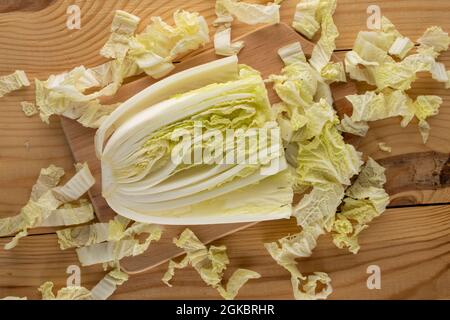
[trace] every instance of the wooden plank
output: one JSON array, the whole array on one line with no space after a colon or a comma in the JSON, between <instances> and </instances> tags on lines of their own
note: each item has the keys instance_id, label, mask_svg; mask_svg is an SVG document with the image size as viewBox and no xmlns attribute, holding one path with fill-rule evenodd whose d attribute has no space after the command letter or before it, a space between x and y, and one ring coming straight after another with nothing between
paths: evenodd
<instances>
[{"instance_id":1,"label":"wooden plank","mask_svg":"<svg viewBox=\"0 0 450 320\"><path fill-rule=\"evenodd\" d=\"M356 255L338 249L333 245L329 236L323 236L311 257L299 260L299 268L306 274L316 271L328 272L331 277L334 291L330 299L450 299L450 272L448 268L448 262L450 258L450 205L408 208L388 209L382 216L374 220L360 236L361 251ZM67 275L66 270L69 265L78 265L76 256L73 250L59 251L55 235L36 235L24 239L18 247L11 251L0 250L0 297L8 295L27 296L31 298L39 298L37 287L47 280L54 280L56 289L66 284ZM238 299L292 299L292 291L288 273L274 262L263 247L263 243L297 231L294 221L282 221L262 223L222 239L214 244L226 244L231 261L226 277L238 267L249 268L261 273L262 279L249 281L239 294ZM167 263L144 273L131 276L129 281L119 288L113 299L215 299L220 298L216 291L206 286L192 268L177 271L173 280L173 288L166 287L160 280L166 269ZM82 268L81 284L90 289L105 275L100 266ZM368 275L365 271L369 265L378 265L381 270L381 290L369 290L366 286ZM0 245L4 244L7 239L0 239Z\"/></svg>"}]
</instances>

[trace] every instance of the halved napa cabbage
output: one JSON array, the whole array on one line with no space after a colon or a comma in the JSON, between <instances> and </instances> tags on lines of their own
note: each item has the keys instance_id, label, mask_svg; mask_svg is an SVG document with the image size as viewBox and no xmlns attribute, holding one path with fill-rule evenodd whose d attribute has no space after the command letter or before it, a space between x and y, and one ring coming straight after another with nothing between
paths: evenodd
<instances>
[{"instance_id":1,"label":"halved napa cabbage","mask_svg":"<svg viewBox=\"0 0 450 320\"><path fill-rule=\"evenodd\" d=\"M237 64L237 58L233 56L176 74L148 88L121 105L101 127L97 133L97 152L101 158L102 170L103 195L108 203L117 213L137 221L167 224L205 224L267 220L290 217L293 192L292 180L286 164L278 126L274 119L263 81L258 72L246 66ZM104 142L111 132L109 139L103 148Z\"/></svg>"}]
</instances>

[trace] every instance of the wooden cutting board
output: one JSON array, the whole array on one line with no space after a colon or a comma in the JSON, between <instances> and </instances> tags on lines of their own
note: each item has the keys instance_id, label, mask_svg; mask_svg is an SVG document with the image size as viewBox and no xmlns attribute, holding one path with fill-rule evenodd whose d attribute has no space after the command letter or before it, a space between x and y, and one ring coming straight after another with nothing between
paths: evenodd
<instances>
[{"instance_id":1,"label":"wooden cutting board","mask_svg":"<svg viewBox=\"0 0 450 320\"><path fill-rule=\"evenodd\" d=\"M301 43L306 56L310 56L314 45L285 24L278 24L265 27L244 36L239 39L245 41L245 47L239 54L239 63L246 64L260 71L264 79L271 74L278 74L284 65L276 52L281 47L297 41ZM156 244L152 244L147 252L139 256L123 259L121 264L126 271L132 274L145 271L183 253L172 242L173 238L179 234L187 227L191 228L201 241L208 243L254 224L250 223L208 225L188 226L164 226L163 238ZM83 127L75 121L62 117L61 122L70 147L76 162L87 162L97 182L89 191L89 196L92 202L99 221L107 223L115 214L101 195L101 178L100 161L95 157L94 142L95 130ZM145 77L123 85L115 96L101 101L105 103L112 103L124 101L157 81L149 77ZM357 92L353 83L345 83L333 86L333 96L338 113L349 112L349 103L344 97L349 94ZM186 60L176 65L174 73L220 58L211 50ZM269 97L272 103L279 101L270 83L267 87L269 92ZM339 60L334 55L333 60Z\"/></svg>"}]
</instances>

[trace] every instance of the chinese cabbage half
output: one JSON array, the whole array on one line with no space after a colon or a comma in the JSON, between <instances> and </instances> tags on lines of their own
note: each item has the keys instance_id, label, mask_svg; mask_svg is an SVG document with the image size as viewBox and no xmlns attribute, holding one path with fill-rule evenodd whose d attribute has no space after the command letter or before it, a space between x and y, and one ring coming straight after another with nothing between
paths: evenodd
<instances>
[{"instance_id":1,"label":"chinese cabbage half","mask_svg":"<svg viewBox=\"0 0 450 320\"><path fill-rule=\"evenodd\" d=\"M109 205L118 213L137 221L167 224L206 224L265 220L290 217L291 212L292 192L290 175L284 157L280 135L266 134L266 143L262 145L262 137L256 145L239 138L238 132L248 132L252 129L265 131L278 128L271 110L264 83L258 72L244 65L238 65L236 55L181 72L161 81L138 94L120 106L98 130L96 140L97 153L102 161L103 194ZM258 155L258 161L220 161L221 157L226 158L237 153L237 145L244 146L245 159ZM173 160L191 158L200 145L204 159L185 162ZM212 152L219 144L223 153L217 154ZM184 137L194 137L186 148ZM220 135L208 136L213 130ZM195 136L200 132L202 137Z\"/></svg>"}]
</instances>

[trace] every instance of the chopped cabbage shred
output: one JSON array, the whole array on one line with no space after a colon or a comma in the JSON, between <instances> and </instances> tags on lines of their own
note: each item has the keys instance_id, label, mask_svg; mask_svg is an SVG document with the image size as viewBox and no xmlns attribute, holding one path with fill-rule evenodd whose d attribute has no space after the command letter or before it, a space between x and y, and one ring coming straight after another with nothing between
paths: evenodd
<instances>
[{"instance_id":1,"label":"chopped cabbage shred","mask_svg":"<svg viewBox=\"0 0 450 320\"><path fill-rule=\"evenodd\" d=\"M121 285L128 280L128 274L119 269L121 268L117 267L111 271L90 290L87 289L81 286L69 286L61 288L55 295L53 292L54 283L48 281L41 285L38 290L42 293L42 300L105 300L113 294L117 287Z\"/></svg>"},{"instance_id":2,"label":"chopped cabbage shred","mask_svg":"<svg viewBox=\"0 0 450 320\"><path fill-rule=\"evenodd\" d=\"M28 300L28 298L26 297L9 296L8 296L0 299L1 300Z\"/></svg>"},{"instance_id":3,"label":"chopped cabbage shred","mask_svg":"<svg viewBox=\"0 0 450 320\"><path fill-rule=\"evenodd\" d=\"M114 95L117 91L125 78L138 75L144 72L155 78L163 77L174 68L172 60L200 46L209 41L208 28L204 18L197 13L192 13L185 11L178 11L174 13L175 27L168 25L159 17L152 17L152 22L142 33L134 35L141 18L117 9L113 20L110 37L99 53L104 56L113 59L101 65L91 68L80 66L68 72L56 75L52 75L45 81L35 79L36 93L36 103L39 109L42 121L48 123L51 115L60 115L76 120L85 127L97 128L120 103L106 105L101 103L100 98Z\"/></svg>"},{"instance_id":4,"label":"chopped cabbage shred","mask_svg":"<svg viewBox=\"0 0 450 320\"><path fill-rule=\"evenodd\" d=\"M27 117L30 117L38 113L40 113L39 112L36 107L34 103L25 101L23 101L21 102L22 110Z\"/></svg>"},{"instance_id":5,"label":"chopped cabbage shred","mask_svg":"<svg viewBox=\"0 0 450 320\"><path fill-rule=\"evenodd\" d=\"M41 170L38 180L33 187L29 201L21 210L19 214L15 216L0 219L0 236L5 236L16 233L15 237L5 246L6 251L13 248L18 244L19 239L28 235L27 230L31 228L46 226L60 226L80 224L88 222L94 219L94 214L92 206L87 200L82 200L76 201L96 182L89 170L87 164L76 164L77 173L63 186L58 186L60 179L65 174L62 168L51 165L47 168Z\"/></svg>"},{"instance_id":6,"label":"chopped cabbage shred","mask_svg":"<svg viewBox=\"0 0 450 320\"><path fill-rule=\"evenodd\" d=\"M173 19L176 26L170 26L159 17L152 17L151 22L142 33L132 37L129 43L129 57L145 72L150 76L154 78L160 78L168 74L174 67L172 61L176 58L198 48L209 41L209 32L207 24L204 18L196 12L190 12L181 10L174 12Z\"/></svg>"},{"instance_id":7,"label":"chopped cabbage shred","mask_svg":"<svg viewBox=\"0 0 450 320\"><path fill-rule=\"evenodd\" d=\"M164 77L174 69L173 61L209 42L209 31L205 19L197 13L180 10L174 13L174 26L168 25L159 17L152 17L151 22L143 32L135 34L141 18L120 10L116 11L111 28L111 35L99 53L112 60L93 68L78 67L58 75L52 75L45 81L35 80L37 106L42 120L46 123L53 114L75 119L84 126L98 128L95 139L96 154L102 162L103 195L111 207L121 214L108 222L72 227L57 231L58 242L62 250L74 248L82 266L100 264L111 269L99 283L90 290L80 286L63 287L55 295L52 282L46 282L39 289L44 300L105 300L129 278L121 269L120 260L125 257L140 255L161 238L162 227L144 222L167 223L180 222L185 224L237 222L295 217L300 231L264 245L276 262L290 273L294 297L298 299L326 299L332 292L331 279L324 271L303 275L296 259L311 256L320 236L329 232L336 246L356 254L360 249L358 237L371 221L383 213L389 203L389 196L383 187L386 181L385 168L369 157L365 164L359 151L345 142L342 133L365 136L369 128L369 122L393 117L401 117L400 126L405 127L416 117L424 144L428 141L430 126L426 119L437 114L443 98L433 95L420 95L412 99L407 93L420 72L429 72L432 78L450 88L450 73L438 59L440 53L449 49L450 37L438 26L429 27L416 42L402 35L386 17L382 17L381 30L359 31L352 50L346 53L344 63L331 60L339 32L332 18L337 0L302 0L297 4L292 26L310 40L320 31L320 36L308 62L299 41L278 49L278 53L285 66L278 75L271 75L264 81L258 72L245 65L238 65L236 56L245 44L241 41L231 42L231 24L235 18L245 24L276 23L280 21L280 0L264 5L235 0L216 0L216 11L214 43L216 54L228 57L184 71L162 80L121 105L103 105L100 98L115 95L125 78L145 73L154 78ZM4 248L12 249L30 228L42 226L62 226L82 224L94 218L92 205L81 197L95 182L86 164L76 164L77 173L66 184L59 186L64 170L52 165L42 171L32 190L29 201L16 216L0 219L0 236L17 234ZM281 129L281 135L268 139L269 147L248 147L244 154L268 154L256 164L217 164L202 166L169 161L173 151L181 159L194 154L195 146L182 147L181 132L195 135L198 120L202 123L199 131L217 129L223 133L229 129ZM261 278L258 272L238 268L224 285L223 276L229 262L225 246L205 246L189 228L172 241L187 254L178 262L171 260L161 281L170 286L176 270L191 265L207 285L215 288L224 299L234 299L243 285L251 279ZM353 79L374 86L373 91L345 96L353 108L352 114L339 119L333 107L330 83L346 81L346 72ZM11 75L0 77L0 97L29 84L24 72L19 70ZM210 151L220 145L225 152L234 151L234 143L210 138L204 144ZM271 82L281 102L270 107L264 82ZM28 117L38 112L33 103L21 102L23 110ZM275 159L278 165L268 174L261 173ZM294 191L305 194L297 204L292 204ZM391 147L382 141L377 145L383 152L391 152ZM208 159L213 163L214 157L211 152ZM3 299L27 299L16 297L7 297Z\"/></svg>"},{"instance_id":8,"label":"chopped cabbage shred","mask_svg":"<svg viewBox=\"0 0 450 320\"><path fill-rule=\"evenodd\" d=\"M24 71L22 70L17 70L13 73L5 76L0 76L0 97L2 97L9 93L13 91L19 90L21 88L25 86L30 86L29 80L28 79Z\"/></svg>"},{"instance_id":9,"label":"chopped cabbage shred","mask_svg":"<svg viewBox=\"0 0 450 320\"><path fill-rule=\"evenodd\" d=\"M257 4L236 0L216 0L216 8L218 7L223 9L219 9L222 13L227 12L232 16L234 16L237 20L246 24L252 25L261 23L268 24L279 23L280 19L279 11L280 5L275 3L269 3L266 5Z\"/></svg>"},{"instance_id":10,"label":"chopped cabbage shred","mask_svg":"<svg viewBox=\"0 0 450 320\"><path fill-rule=\"evenodd\" d=\"M140 18L121 10L117 10L112 21L111 32L110 38L108 40L102 48L100 54L105 57L117 59L121 62L125 57L129 49L129 43L137 28L140 21Z\"/></svg>"},{"instance_id":11,"label":"chopped cabbage shred","mask_svg":"<svg viewBox=\"0 0 450 320\"><path fill-rule=\"evenodd\" d=\"M239 52L245 45L243 41L238 41L231 43L231 26L217 31L214 36L214 45L215 51L217 55L226 56L230 56L238 54Z\"/></svg>"},{"instance_id":12,"label":"chopped cabbage shred","mask_svg":"<svg viewBox=\"0 0 450 320\"><path fill-rule=\"evenodd\" d=\"M222 283L223 274L226 269L229 262L225 246L215 246L211 245L208 249L190 229L185 229L180 235L178 239L174 239L175 245L186 252L186 256L178 263L172 260L169 261L169 266L167 271L161 280L167 285L171 287L170 281L173 277L176 269L186 268L190 264L197 271L204 282L208 285L218 290L219 294L226 300L230 300L234 299L240 289L248 280L260 278L260 274L256 272L246 269L236 269L224 286Z\"/></svg>"},{"instance_id":13,"label":"chopped cabbage shred","mask_svg":"<svg viewBox=\"0 0 450 320\"><path fill-rule=\"evenodd\" d=\"M379 144L378 142L378 146L380 150L386 152L390 153L392 152L392 148L389 146L384 142L380 142Z\"/></svg>"},{"instance_id":14,"label":"chopped cabbage shred","mask_svg":"<svg viewBox=\"0 0 450 320\"><path fill-rule=\"evenodd\" d=\"M134 222L131 226L127 227L131 220L118 216L108 223L100 223L57 231L58 239L61 249L66 249L75 247L80 263L85 266L102 263L105 264L115 264L124 257L139 255L146 251L152 241L158 241L162 233L162 229L155 225ZM147 234L147 237L141 242L138 236L142 234Z\"/></svg>"},{"instance_id":15,"label":"chopped cabbage shred","mask_svg":"<svg viewBox=\"0 0 450 320\"><path fill-rule=\"evenodd\" d=\"M436 60L441 52L447 50L450 44L450 36L439 27L434 26L427 29L417 41L420 45L414 50L414 43L408 38L401 35L386 17L382 17L381 30L375 31L363 31L359 32L352 51L346 52L345 67L351 78L359 81L363 81L376 87L376 91L369 91L361 95L346 96L353 106L353 114L350 118L346 118L341 125L341 129L354 134L364 135L364 131L356 131L352 129L364 122L378 120L398 116L403 118L401 123L402 127L407 126L414 116L419 120L419 129L423 142L427 143L430 127L426 118L437 114L442 100L435 96L419 96L414 102L405 91L411 88L412 83L416 80L418 72L429 72L435 80L445 83L446 88L450 87L449 72L445 70L445 66Z\"/></svg>"}]
</instances>

